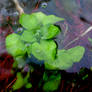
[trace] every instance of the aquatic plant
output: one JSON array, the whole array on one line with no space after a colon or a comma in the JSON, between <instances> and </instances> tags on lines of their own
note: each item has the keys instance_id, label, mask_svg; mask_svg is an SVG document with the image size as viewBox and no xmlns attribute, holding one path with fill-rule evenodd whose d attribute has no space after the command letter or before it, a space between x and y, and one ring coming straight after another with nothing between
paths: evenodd
<instances>
[{"instance_id":1,"label":"aquatic plant","mask_svg":"<svg viewBox=\"0 0 92 92\"><path fill-rule=\"evenodd\" d=\"M53 15L45 15L45 14L41 12L36 12L38 13L32 13L31 15L27 14L22 14L20 17L19 22L24 28L24 29L21 34L15 33L13 33L7 36L6 39L6 46L8 53L12 55L17 63L17 64L21 64L18 62L22 61L20 60L20 56L22 59L25 55L26 53L31 59L31 55L32 55L40 61L44 61L45 69L52 70L65 70L71 67L75 62L79 62L83 56L85 51L84 47L80 46L78 46L68 49L69 50L64 49L60 50L58 49L56 44L54 40L52 39L55 37L59 34L61 30L56 26L54 24L57 22L65 20L62 18L57 17ZM46 88L47 90L46 85L50 84L54 84L53 83L53 81L50 82L47 82L43 88L45 90ZM16 76L23 80L24 79L20 76L17 76L21 74L20 73ZM20 85L21 88L24 85ZM17 87L13 89L16 89L20 87ZM15 82L19 83L18 80ZM55 91L57 88L56 86ZM55 80L54 81L58 81L56 80ZM55 85L51 85L53 86ZM60 78L59 79L60 81ZM16 86L16 83L15 84Z\"/></svg>"}]
</instances>

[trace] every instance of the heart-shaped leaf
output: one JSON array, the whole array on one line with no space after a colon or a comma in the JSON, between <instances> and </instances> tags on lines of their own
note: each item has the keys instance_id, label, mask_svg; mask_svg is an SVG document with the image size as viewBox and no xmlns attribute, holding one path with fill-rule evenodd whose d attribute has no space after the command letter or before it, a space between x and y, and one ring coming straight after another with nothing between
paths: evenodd
<instances>
[{"instance_id":1,"label":"heart-shaped leaf","mask_svg":"<svg viewBox=\"0 0 92 92\"><path fill-rule=\"evenodd\" d=\"M47 59L54 60L55 59L56 51L56 45L54 41L52 40L47 40L49 41L45 40L41 40L40 43L35 42L35 43L32 44L32 54L39 60L49 60Z\"/></svg>"}]
</instances>

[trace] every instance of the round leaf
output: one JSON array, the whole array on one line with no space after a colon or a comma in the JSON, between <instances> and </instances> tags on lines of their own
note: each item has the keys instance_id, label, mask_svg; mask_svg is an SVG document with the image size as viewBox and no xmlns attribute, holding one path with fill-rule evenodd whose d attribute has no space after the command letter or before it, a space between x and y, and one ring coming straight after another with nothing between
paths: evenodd
<instances>
[{"instance_id":1,"label":"round leaf","mask_svg":"<svg viewBox=\"0 0 92 92\"><path fill-rule=\"evenodd\" d=\"M55 59L56 51L56 45L54 41L52 40L47 40L49 41L45 40L41 40L40 43L35 42L35 43L32 44L32 53L37 59L42 60L48 60L49 59L54 60Z\"/></svg>"},{"instance_id":2,"label":"round leaf","mask_svg":"<svg viewBox=\"0 0 92 92\"><path fill-rule=\"evenodd\" d=\"M20 40L20 36L14 33L9 35L6 37L6 46L8 53L9 53L14 56L17 57L15 56L20 56L25 54L26 52L26 48L24 43Z\"/></svg>"}]
</instances>

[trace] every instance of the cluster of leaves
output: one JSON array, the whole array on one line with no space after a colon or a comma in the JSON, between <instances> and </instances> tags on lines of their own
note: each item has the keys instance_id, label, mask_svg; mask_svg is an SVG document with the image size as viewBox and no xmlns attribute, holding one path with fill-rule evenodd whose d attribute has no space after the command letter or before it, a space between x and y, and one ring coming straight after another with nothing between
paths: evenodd
<instances>
[{"instance_id":1,"label":"cluster of leaves","mask_svg":"<svg viewBox=\"0 0 92 92\"><path fill-rule=\"evenodd\" d=\"M79 62L83 56L85 49L81 46L77 46L73 48L67 50L63 49L58 51L56 43L52 39L60 33L60 29L57 26L53 25L57 22L64 20L63 18L60 18L53 15L48 15L48 16L41 12L36 12L38 13L33 13L30 15L26 14L22 14L20 17L19 22L25 29L22 33L21 35L15 33L11 34L6 37L6 46L8 53L10 53L18 61L19 65L20 60L21 62L20 57L22 57L27 53L30 58L31 58L31 54L32 55L40 61L44 60L44 64L46 69L55 70L55 69L62 70L70 68L75 62ZM18 75L20 75L19 73Z\"/></svg>"},{"instance_id":2,"label":"cluster of leaves","mask_svg":"<svg viewBox=\"0 0 92 92\"><path fill-rule=\"evenodd\" d=\"M56 71L55 70L53 74L51 74L51 75L46 72L44 72L43 77L44 85L43 86L43 90L47 92L52 92L58 89L59 85L60 85L61 75L61 74Z\"/></svg>"}]
</instances>

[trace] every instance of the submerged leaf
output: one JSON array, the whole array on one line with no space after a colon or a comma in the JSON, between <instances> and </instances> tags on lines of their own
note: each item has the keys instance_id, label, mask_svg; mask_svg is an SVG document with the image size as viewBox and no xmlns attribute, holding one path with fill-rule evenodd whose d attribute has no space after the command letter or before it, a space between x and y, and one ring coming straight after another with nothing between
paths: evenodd
<instances>
[{"instance_id":1,"label":"submerged leaf","mask_svg":"<svg viewBox=\"0 0 92 92\"><path fill-rule=\"evenodd\" d=\"M24 55L26 52L26 48L24 43L20 40L20 36L14 33L9 35L6 37L6 46L8 53L9 53L15 57L18 56Z\"/></svg>"},{"instance_id":2,"label":"submerged leaf","mask_svg":"<svg viewBox=\"0 0 92 92\"><path fill-rule=\"evenodd\" d=\"M27 88L27 89L32 87L32 84L31 83L27 83L25 87Z\"/></svg>"},{"instance_id":3,"label":"submerged leaf","mask_svg":"<svg viewBox=\"0 0 92 92\"><path fill-rule=\"evenodd\" d=\"M54 91L58 89L60 83L61 77L61 75L57 75L59 76L55 76L54 79L50 80L46 82L45 83L43 86L43 90L47 92L50 91Z\"/></svg>"},{"instance_id":4,"label":"submerged leaf","mask_svg":"<svg viewBox=\"0 0 92 92\"><path fill-rule=\"evenodd\" d=\"M58 50L57 55L57 56L56 60L52 61L45 62L45 67L48 69L58 69L62 70L70 68L73 64L75 62L79 62L83 56L85 51L85 49L84 48L80 46L76 46L76 47L66 50Z\"/></svg>"},{"instance_id":5,"label":"submerged leaf","mask_svg":"<svg viewBox=\"0 0 92 92\"><path fill-rule=\"evenodd\" d=\"M35 43L32 44L32 54L39 60L49 60L47 59L54 60L55 59L56 51L56 45L54 41L52 40L47 40L49 41L45 40L41 40L40 43L35 42Z\"/></svg>"}]
</instances>

